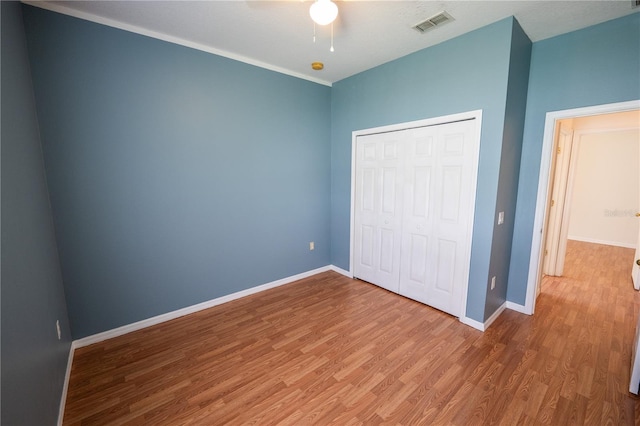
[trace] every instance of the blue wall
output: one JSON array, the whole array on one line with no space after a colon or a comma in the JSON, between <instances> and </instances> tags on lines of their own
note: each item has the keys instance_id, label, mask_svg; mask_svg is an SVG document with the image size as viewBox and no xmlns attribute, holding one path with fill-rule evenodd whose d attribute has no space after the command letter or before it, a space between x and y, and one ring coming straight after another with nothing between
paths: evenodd
<instances>
[{"instance_id":1,"label":"blue wall","mask_svg":"<svg viewBox=\"0 0 640 426\"><path fill-rule=\"evenodd\" d=\"M470 33L364 72L334 84L332 94L332 188L331 221L332 264L349 270L350 201L351 177L351 134L356 130L479 109L483 109L483 118L467 312L467 316L480 322L484 321L487 292L487 280L492 252L493 229L505 122L505 111L509 78L513 27L518 25L512 17ZM500 269L500 262L508 269L509 254L493 260L494 268Z\"/></svg>"},{"instance_id":2,"label":"blue wall","mask_svg":"<svg viewBox=\"0 0 640 426\"><path fill-rule=\"evenodd\" d=\"M515 225L507 296L508 300L523 305L525 301L540 164L545 118L547 112L640 99L640 12L631 15L533 44L519 183Z\"/></svg>"},{"instance_id":3,"label":"blue wall","mask_svg":"<svg viewBox=\"0 0 640 426\"><path fill-rule=\"evenodd\" d=\"M51 425L56 423L71 340L61 275L45 175L20 3L2 1L0 5L1 15L1 123L1 227L1 384L2 410L0 422L4 425ZM56 320L61 320L62 340L57 340Z\"/></svg>"},{"instance_id":4,"label":"blue wall","mask_svg":"<svg viewBox=\"0 0 640 426\"><path fill-rule=\"evenodd\" d=\"M490 290L490 278L487 282L487 299L485 305L484 320L488 319L492 314L504 304L507 294L507 286L509 270L509 262L503 261L510 257L517 197L517 192L524 123L532 42L520 27L518 22L514 20L511 44L511 51L504 125L497 198L494 219L493 241L491 249L491 261L489 269L489 277L496 276L496 285L494 290ZM504 221L503 225L497 225L498 212L504 212Z\"/></svg>"},{"instance_id":5,"label":"blue wall","mask_svg":"<svg viewBox=\"0 0 640 426\"><path fill-rule=\"evenodd\" d=\"M31 7L25 6L25 20L50 193L73 335L76 339L329 264L330 148L330 88L199 51ZM315 251L309 251L309 241L315 241Z\"/></svg>"}]
</instances>

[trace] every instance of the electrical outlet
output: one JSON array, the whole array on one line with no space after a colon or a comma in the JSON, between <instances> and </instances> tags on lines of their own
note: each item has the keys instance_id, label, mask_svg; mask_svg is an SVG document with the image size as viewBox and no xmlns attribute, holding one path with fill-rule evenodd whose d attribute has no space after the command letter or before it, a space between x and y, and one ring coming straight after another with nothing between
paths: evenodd
<instances>
[{"instance_id":1,"label":"electrical outlet","mask_svg":"<svg viewBox=\"0 0 640 426\"><path fill-rule=\"evenodd\" d=\"M309 250L312 251L315 249L315 245L313 241L309 243Z\"/></svg>"},{"instance_id":2,"label":"electrical outlet","mask_svg":"<svg viewBox=\"0 0 640 426\"><path fill-rule=\"evenodd\" d=\"M495 289L496 282L496 278L494 275L491 279L491 290Z\"/></svg>"},{"instance_id":3,"label":"electrical outlet","mask_svg":"<svg viewBox=\"0 0 640 426\"><path fill-rule=\"evenodd\" d=\"M57 320L56 323L56 328L58 340L61 340L61 330L59 320Z\"/></svg>"},{"instance_id":4,"label":"electrical outlet","mask_svg":"<svg viewBox=\"0 0 640 426\"><path fill-rule=\"evenodd\" d=\"M500 225L504 223L504 211L500 211L498 215L498 225Z\"/></svg>"}]
</instances>

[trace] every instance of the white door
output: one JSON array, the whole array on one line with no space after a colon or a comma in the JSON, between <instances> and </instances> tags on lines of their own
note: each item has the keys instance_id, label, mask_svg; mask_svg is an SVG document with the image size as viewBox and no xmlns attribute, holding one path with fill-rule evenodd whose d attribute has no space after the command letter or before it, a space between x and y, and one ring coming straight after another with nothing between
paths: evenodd
<instances>
[{"instance_id":1,"label":"white door","mask_svg":"<svg viewBox=\"0 0 640 426\"><path fill-rule=\"evenodd\" d=\"M354 224L354 276L432 306L456 316L461 316L463 312L462 294L468 283L473 213L475 198L475 177L477 169L479 139L475 119L458 122L356 137L355 151Z\"/></svg>"},{"instance_id":2,"label":"white door","mask_svg":"<svg viewBox=\"0 0 640 426\"><path fill-rule=\"evenodd\" d=\"M392 132L358 137L356 145L356 187L354 237L354 276L375 284L394 292L398 292L400 263L401 220L404 147L402 140L403 132Z\"/></svg>"},{"instance_id":3,"label":"white door","mask_svg":"<svg viewBox=\"0 0 640 426\"><path fill-rule=\"evenodd\" d=\"M475 122L471 120L415 129L409 133L407 141L407 153L405 165L405 182L403 214L402 251L400 279L400 294L422 302L459 317L462 312L462 292L467 284L470 258L471 226L471 214L475 197L474 183L475 140L474 136Z\"/></svg>"},{"instance_id":4,"label":"white door","mask_svg":"<svg viewBox=\"0 0 640 426\"><path fill-rule=\"evenodd\" d=\"M552 276L562 276L566 251L570 202L568 195L570 195L569 184L571 177L571 167L572 161L573 139L573 129L566 127L565 123L561 123L557 144L555 168L549 211L549 223L547 233L547 245L543 273Z\"/></svg>"}]
</instances>

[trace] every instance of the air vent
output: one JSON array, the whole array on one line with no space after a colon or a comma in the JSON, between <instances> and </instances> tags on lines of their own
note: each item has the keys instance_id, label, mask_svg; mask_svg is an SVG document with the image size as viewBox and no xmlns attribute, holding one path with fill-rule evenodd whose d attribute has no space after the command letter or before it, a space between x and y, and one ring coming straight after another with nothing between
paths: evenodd
<instances>
[{"instance_id":1,"label":"air vent","mask_svg":"<svg viewBox=\"0 0 640 426\"><path fill-rule=\"evenodd\" d=\"M446 23L454 20L454 18L446 12L443 11L429 18L428 19L413 26L413 28L421 33L428 31L438 26L440 26Z\"/></svg>"}]
</instances>

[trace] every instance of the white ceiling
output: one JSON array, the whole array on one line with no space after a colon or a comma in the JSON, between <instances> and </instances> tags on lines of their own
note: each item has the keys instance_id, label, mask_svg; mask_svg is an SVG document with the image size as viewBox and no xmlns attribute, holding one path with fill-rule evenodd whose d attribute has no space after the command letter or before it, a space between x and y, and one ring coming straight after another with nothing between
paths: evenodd
<instances>
[{"instance_id":1,"label":"white ceiling","mask_svg":"<svg viewBox=\"0 0 640 426\"><path fill-rule=\"evenodd\" d=\"M328 85L352 75L513 15L533 42L640 11L632 6L632 0L584 1L365 1L353 0L337 1L339 16L335 23L335 52L330 53L330 27L317 27L317 42L313 43L313 24L308 13L311 1L292 0L274 1L236 1L24 1L29 4L207 51ZM417 32L412 26L444 10L456 20L424 34ZM318 60L325 64L325 70L314 72L309 64Z\"/></svg>"}]
</instances>

